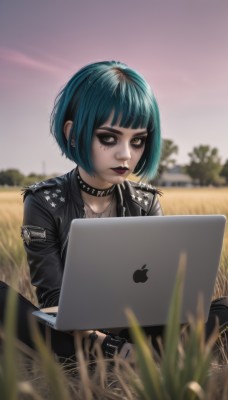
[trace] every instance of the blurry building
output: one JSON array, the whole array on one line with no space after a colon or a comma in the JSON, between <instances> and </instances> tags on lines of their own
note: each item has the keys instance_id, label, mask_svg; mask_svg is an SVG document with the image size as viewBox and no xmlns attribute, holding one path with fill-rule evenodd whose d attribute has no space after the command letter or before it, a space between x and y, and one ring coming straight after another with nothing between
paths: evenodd
<instances>
[{"instance_id":1,"label":"blurry building","mask_svg":"<svg viewBox=\"0 0 228 400\"><path fill-rule=\"evenodd\" d=\"M187 174L184 171L183 167L176 165L176 166L163 173L158 179L158 185L160 186L173 187L190 187L194 186L194 182L192 178Z\"/></svg>"}]
</instances>

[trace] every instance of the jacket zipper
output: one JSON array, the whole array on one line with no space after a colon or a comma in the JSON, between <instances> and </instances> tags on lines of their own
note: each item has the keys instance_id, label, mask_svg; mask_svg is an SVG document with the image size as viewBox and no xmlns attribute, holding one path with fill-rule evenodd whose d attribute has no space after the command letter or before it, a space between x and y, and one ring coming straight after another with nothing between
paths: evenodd
<instances>
[{"instance_id":1,"label":"jacket zipper","mask_svg":"<svg viewBox=\"0 0 228 400\"><path fill-rule=\"evenodd\" d=\"M63 253L69 238L69 231L67 235L67 236L63 244L60 255L61 257L62 260Z\"/></svg>"}]
</instances>

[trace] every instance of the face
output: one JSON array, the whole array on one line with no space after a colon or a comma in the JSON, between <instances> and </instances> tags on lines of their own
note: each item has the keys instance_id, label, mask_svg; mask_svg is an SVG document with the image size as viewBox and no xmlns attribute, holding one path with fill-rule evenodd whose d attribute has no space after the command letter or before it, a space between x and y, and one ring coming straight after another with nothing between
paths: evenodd
<instances>
[{"instance_id":1,"label":"face","mask_svg":"<svg viewBox=\"0 0 228 400\"><path fill-rule=\"evenodd\" d=\"M124 128L117 125L111 126L111 122L112 118L109 118L109 120L95 131L92 141L92 159L96 173L92 177L88 175L84 177L88 184L90 184L95 187L102 188L108 187L113 184L120 184L133 172L141 157L144 151L146 139L148 134L145 128L134 129L130 128ZM82 177L83 179L83 171L80 170Z\"/></svg>"}]
</instances>

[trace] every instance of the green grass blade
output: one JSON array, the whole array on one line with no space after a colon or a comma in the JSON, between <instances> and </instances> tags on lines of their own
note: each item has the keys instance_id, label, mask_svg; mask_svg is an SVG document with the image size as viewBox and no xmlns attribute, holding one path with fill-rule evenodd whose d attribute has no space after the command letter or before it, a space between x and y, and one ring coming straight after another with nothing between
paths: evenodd
<instances>
[{"instance_id":1,"label":"green grass blade","mask_svg":"<svg viewBox=\"0 0 228 400\"><path fill-rule=\"evenodd\" d=\"M179 355L178 348L180 337L180 316L183 287L185 268L185 258L183 255L180 260L180 264L177 275L173 293L171 301L169 313L167 326L165 331L164 340L164 354L161 365L161 368L164 381L164 385L166 389L169 394L171 399L175 399L175 397L179 391L180 381L179 379L178 368Z\"/></svg>"},{"instance_id":2,"label":"green grass blade","mask_svg":"<svg viewBox=\"0 0 228 400\"><path fill-rule=\"evenodd\" d=\"M147 344L147 339L139 325L133 313L129 309L125 311L130 324L131 333L133 340L135 344L136 355L141 377L142 382L144 389L143 395L145 400L149 400L154 399L159 400L163 400L165 399L161 383L161 378L159 370L153 358L151 350L148 343ZM136 387L136 391L139 386L137 382ZM141 389L139 395L142 396Z\"/></svg>"},{"instance_id":3,"label":"green grass blade","mask_svg":"<svg viewBox=\"0 0 228 400\"><path fill-rule=\"evenodd\" d=\"M50 394L49 398L55 400L66 400L70 398L67 388L66 380L62 370L61 369L59 364L55 360L53 354L49 350L42 337L34 320L31 320L31 328L33 337L35 344L40 356L41 362L41 367L43 370L47 380L48 384L49 384Z\"/></svg>"},{"instance_id":4,"label":"green grass blade","mask_svg":"<svg viewBox=\"0 0 228 400\"><path fill-rule=\"evenodd\" d=\"M185 356L183 366L180 372L181 382L183 389L192 381L199 385L205 391L209 377L210 361L211 363L212 355L211 350L216 338L216 334L211 337L209 341L205 342L205 324L201 305L200 301L198 306L199 310L198 314L196 318L190 320L190 325L188 334L185 345ZM185 396L183 393L183 399Z\"/></svg>"},{"instance_id":5,"label":"green grass blade","mask_svg":"<svg viewBox=\"0 0 228 400\"><path fill-rule=\"evenodd\" d=\"M182 398L186 400L206 400L205 393L201 386L197 382L193 381L189 382L188 383L184 388Z\"/></svg>"}]
</instances>

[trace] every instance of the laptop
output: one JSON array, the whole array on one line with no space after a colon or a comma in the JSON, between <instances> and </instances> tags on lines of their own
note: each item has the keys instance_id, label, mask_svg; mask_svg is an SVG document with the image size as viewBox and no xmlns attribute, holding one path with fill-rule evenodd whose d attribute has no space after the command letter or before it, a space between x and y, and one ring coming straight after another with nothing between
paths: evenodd
<instances>
[{"instance_id":1,"label":"laptop","mask_svg":"<svg viewBox=\"0 0 228 400\"><path fill-rule=\"evenodd\" d=\"M186 267L180 324L188 321L189 314L196 314L199 296L203 296L205 321L207 320L221 253L226 219L223 215L191 215L187 216L161 216L77 219L72 221L69 234L69 240L57 315L48 313L48 309L32 313L55 329L65 331L78 330L119 328L128 327L128 321L125 312L126 307L132 309L136 316L141 326L147 326L166 325L169 307L181 254L186 254Z\"/></svg>"}]
</instances>

